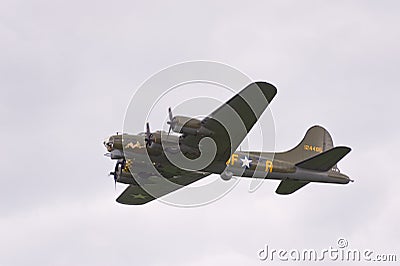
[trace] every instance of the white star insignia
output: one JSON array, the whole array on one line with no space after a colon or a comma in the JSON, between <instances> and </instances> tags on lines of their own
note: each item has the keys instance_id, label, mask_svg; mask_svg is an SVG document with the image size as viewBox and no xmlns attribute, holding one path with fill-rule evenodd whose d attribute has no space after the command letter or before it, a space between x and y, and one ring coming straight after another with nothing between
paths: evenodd
<instances>
[{"instance_id":1,"label":"white star insignia","mask_svg":"<svg viewBox=\"0 0 400 266\"><path fill-rule=\"evenodd\" d=\"M250 168L250 165L252 161L253 160L249 159L246 155L244 159L241 158L242 163L242 167L245 167Z\"/></svg>"}]
</instances>

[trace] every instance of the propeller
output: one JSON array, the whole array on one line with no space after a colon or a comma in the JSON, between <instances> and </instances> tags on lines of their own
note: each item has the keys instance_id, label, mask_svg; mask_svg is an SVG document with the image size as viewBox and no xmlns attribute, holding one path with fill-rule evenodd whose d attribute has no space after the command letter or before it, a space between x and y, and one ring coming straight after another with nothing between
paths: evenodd
<instances>
[{"instance_id":1,"label":"propeller","mask_svg":"<svg viewBox=\"0 0 400 266\"><path fill-rule=\"evenodd\" d=\"M118 177L118 173L121 173L122 171L123 166L124 168L125 162L126 161L118 161L115 166L114 172L110 172L109 175L110 177L112 174L114 181L114 186L116 190L116 185Z\"/></svg>"},{"instance_id":2,"label":"propeller","mask_svg":"<svg viewBox=\"0 0 400 266\"><path fill-rule=\"evenodd\" d=\"M114 172L110 172L109 175L109 176L113 176L114 182L114 187L116 191L117 176L118 166L119 163L117 163L115 167Z\"/></svg>"},{"instance_id":3,"label":"propeller","mask_svg":"<svg viewBox=\"0 0 400 266\"><path fill-rule=\"evenodd\" d=\"M172 113L171 107L168 108L169 117L169 121L167 121L167 124L171 125L170 126L168 131L168 135L169 135L172 128L172 127L176 126L173 124L175 124L175 120Z\"/></svg>"},{"instance_id":4,"label":"propeller","mask_svg":"<svg viewBox=\"0 0 400 266\"><path fill-rule=\"evenodd\" d=\"M147 146L151 146L154 141L153 136L153 135L150 131L150 127L148 121L146 124L146 134L145 141Z\"/></svg>"}]
</instances>

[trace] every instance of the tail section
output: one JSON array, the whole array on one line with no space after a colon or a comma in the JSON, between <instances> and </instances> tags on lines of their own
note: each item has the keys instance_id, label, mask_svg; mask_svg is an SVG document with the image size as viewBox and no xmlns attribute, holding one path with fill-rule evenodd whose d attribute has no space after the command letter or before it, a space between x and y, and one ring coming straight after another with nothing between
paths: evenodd
<instances>
[{"instance_id":1,"label":"tail section","mask_svg":"<svg viewBox=\"0 0 400 266\"><path fill-rule=\"evenodd\" d=\"M274 158L280 159L291 162L296 164L331 149L334 147L333 143L332 138L327 130L320 126L313 126L307 131L305 136L301 142L297 146L290 150L286 152L276 154Z\"/></svg>"},{"instance_id":2,"label":"tail section","mask_svg":"<svg viewBox=\"0 0 400 266\"><path fill-rule=\"evenodd\" d=\"M319 171L323 172L328 171L333 168L337 169L336 164L345 156L352 150L348 147L340 146L342 147L335 147L327 151L321 153L305 160L296 164L296 166L305 169ZM276 191L277 194L286 195L290 194L298 190L308 184L311 181L299 180L287 179L283 179L278 187ZM351 181L347 176L336 173L340 176L335 177L345 178L345 181L339 183L347 183Z\"/></svg>"},{"instance_id":3,"label":"tail section","mask_svg":"<svg viewBox=\"0 0 400 266\"><path fill-rule=\"evenodd\" d=\"M332 139L328 131L320 126L314 126L309 129L301 142L294 148L286 152L274 154L276 159L287 161L294 163L297 167L309 170L313 170L321 172L325 172L332 169L331 173L336 173L334 177L343 179L340 183L348 183L350 179L346 176L339 173L340 172L336 165L339 161L351 151L351 149L343 146L339 147L334 147ZM311 182L324 182L320 180L305 179L305 180L292 179L288 178L282 180L276 191L277 194L286 195L293 193Z\"/></svg>"}]
</instances>

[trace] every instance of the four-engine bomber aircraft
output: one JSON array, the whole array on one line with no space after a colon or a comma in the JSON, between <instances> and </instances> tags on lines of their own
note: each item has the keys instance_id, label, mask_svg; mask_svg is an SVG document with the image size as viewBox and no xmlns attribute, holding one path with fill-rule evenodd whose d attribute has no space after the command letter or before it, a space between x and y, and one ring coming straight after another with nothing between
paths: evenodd
<instances>
[{"instance_id":1,"label":"four-engine bomber aircraft","mask_svg":"<svg viewBox=\"0 0 400 266\"><path fill-rule=\"evenodd\" d=\"M240 151L236 150L276 94L277 90L273 85L265 82L256 82L249 85L201 121L193 118L173 115L169 108L170 130L180 134L175 135L162 131L151 132L147 122L146 131L137 135L123 134L117 134L105 139L104 144L108 151L106 155L117 162L114 171L110 173L114 178L115 182L129 184L128 188L117 198L117 202L124 204L135 205L144 204L203 178L211 174L219 174L223 180L228 180L235 176L281 180L275 193L287 195L294 192L311 182L346 184L353 180L341 173L336 164L352 150L346 146L334 147L330 134L323 128L319 126L313 126L307 132L303 140L294 148L288 151L279 153L269 152ZM181 168L169 160L178 154L183 154L186 159L195 160L203 154L205 157L213 159L206 165ZM214 151L209 154L202 141L206 138L210 138L214 143ZM174 186L166 185L165 180L169 181Z\"/></svg>"}]
</instances>

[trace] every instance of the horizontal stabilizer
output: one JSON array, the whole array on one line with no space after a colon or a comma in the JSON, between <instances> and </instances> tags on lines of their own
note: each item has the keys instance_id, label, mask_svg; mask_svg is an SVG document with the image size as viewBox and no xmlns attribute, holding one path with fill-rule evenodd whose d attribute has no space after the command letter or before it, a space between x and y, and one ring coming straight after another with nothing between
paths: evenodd
<instances>
[{"instance_id":1,"label":"horizontal stabilizer","mask_svg":"<svg viewBox=\"0 0 400 266\"><path fill-rule=\"evenodd\" d=\"M351 148L342 146L338 147L336 147L305 160L296 164L298 167L311 170L322 171L327 171L331 169L345 156L351 151Z\"/></svg>"},{"instance_id":2,"label":"horizontal stabilizer","mask_svg":"<svg viewBox=\"0 0 400 266\"><path fill-rule=\"evenodd\" d=\"M287 195L292 193L296 191L309 183L308 181L303 181L295 180L285 179L281 181L276 191L277 194L283 195Z\"/></svg>"}]
</instances>

